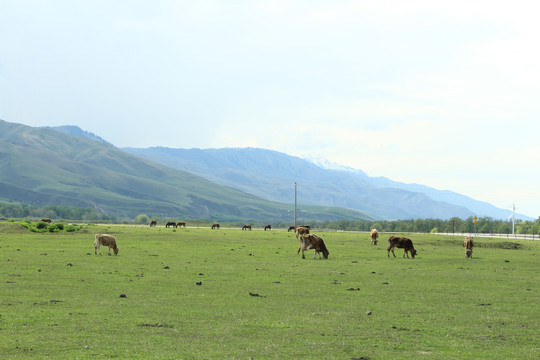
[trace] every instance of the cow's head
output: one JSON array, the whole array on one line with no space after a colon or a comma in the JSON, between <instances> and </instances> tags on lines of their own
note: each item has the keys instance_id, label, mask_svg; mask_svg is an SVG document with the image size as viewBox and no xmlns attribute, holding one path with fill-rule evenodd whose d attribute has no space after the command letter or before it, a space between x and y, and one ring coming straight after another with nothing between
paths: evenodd
<instances>
[{"instance_id":1,"label":"cow's head","mask_svg":"<svg viewBox=\"0 0 540 360\"><path fill-rule=\"evenodd\" d=\"M324 259L328 259L329 253L329 251L325 249L324 251L323 249L323 257Z\"/></svg>"},{"instance_id":2,"label":"cow's head","mask_svg":"<svg viewBox=\"0 0 540 360\"><path fill-rule=\"evenodd\" d=\"M118 247L114 247L113 250L115 255L117 255L119 250L119 248Z\"/></svg>"},{"instance_id":3,"label":"cow's head","mask_svg":"<svg viewBox=\"0 0 540 360\"><path fill-rule=\"evenodd\" d=\"M413 260L417 254L417 251L414 249L413 250L412 248L411 253Z\"/></svg>"}]
</instances>

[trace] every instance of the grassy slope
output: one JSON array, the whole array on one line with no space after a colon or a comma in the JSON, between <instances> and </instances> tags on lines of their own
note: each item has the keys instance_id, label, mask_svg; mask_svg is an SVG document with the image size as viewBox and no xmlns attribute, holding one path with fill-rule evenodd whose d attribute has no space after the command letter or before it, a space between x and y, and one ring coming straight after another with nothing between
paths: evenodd
<instances>
[{"instance_id":1,"label":"grassy slope","mask_svg":"<svg viewBox=\"0 0 540 360\"><path fill-rule=\"evenodd\" d=\"M227 187L221 186L186 172L166 167L123 152L111 145L71 136L49 129L39 129L0 121L0 199L42 205L66 205L96 208L120 217L133 217L142 213L152 216L186 218L184 219L207 218L265 221L288 221L290 217L287 212L292 206L265 200ZM355 211L344 209L311 208L310 214L314 220L330 219L367 219L365 215Z\"/></svg>"},{"instance_id":2,"label":"grassy slope","mask_svg":"<svg viewBox=\"0 0 540 360\"><path fill-rule=\"evenodd\" d=\"M384 234L378 246L370 246L367 234L341 233L320 233L330 250L330 260L313 260L311 251L304 261L296 255L297 243L293 234L282 231L257 231L153 228L145 227L91 227L78 234L33 234L22 231L12 224L0 223L2 235L0 239L0 357L27 358L184 358L189 359L260 358L411 359L422 358L445 359L476 359L480 358L533 359L539 356L538 275L538 243L518 241L520 249L503 249L501 240L479 239L472 260L465 260L460 238L439 238L428 235L411 236L419 253L416 259L391 258L387 259ZM118 237L120 256L94 256L92 243L94 232L108 232Z\"/></svg>"}]
</instances>

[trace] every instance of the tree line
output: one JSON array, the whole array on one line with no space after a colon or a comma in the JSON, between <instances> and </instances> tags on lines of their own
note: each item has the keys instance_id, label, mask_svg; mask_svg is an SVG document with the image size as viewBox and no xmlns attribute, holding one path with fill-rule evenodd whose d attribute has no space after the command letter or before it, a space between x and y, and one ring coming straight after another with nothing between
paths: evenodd
<instances>
[{"instance_id":1,"label":"tree line","mask_svg":"<svg viewBox=\"0 0 540 360\"><path fill-rule=\"evenodd\" d=\"M19 219L32 218L42 218L61 219L72 220L95 221L117 221L116 217L103 214L98 214L94 208L83 208L68 206L53 205L41 207L36 205L32 205L15 203L0 203L0 217L7 218L15 218Z\"/></svg>"},{"instance_id":2,"label":"tree line","mask_svg":"<svg viewBox=\"0 0 540 360\"><path fill-rule=\"evenodd\" d=\"M433 219L387 220L366 221L362 220L354 221L345 220L329 222L307 222L303 224L314 227L333 230L354 231L369 231L374 228L382 232L391 232L406 233L410 232L433 233L474 233L497 234L512 234L512 222L508 220L496 220L489 217L478 218L476 224L473 217L462 219L455 217L449 220ZM41 207L34 205L11 203L0 203L0 217L7 218L44 218L74 220L94 222L102 221L115 223L121 221L114 216L103 214L98 214L94 208L83 208L68 206L53 205ZM516 220L514 230L516 234L540 234L540 218L535 221L528 221ZM141 214L134 219L122 219L121 222L126 223L147 224L151 220L147 215ZM292 224L286 223L275 223L271 225L276 228L287 228Z\"/></svg>"},{"instance_id":3,"label":"tree line","mask_svg":"<svg viewBox=\"0 0 540 360\"><path fill-rule=\"evenodd\" d=\"M305 224L314 227L334 230L353 231L369 231L374 228L382 232L387 232L408 233L412 232L429 233L473 233L496 234L512 234L512 221L508 220L496 220L489 217L478 218L475 224L473 216L466 219L462 219L455 217L449 220L433 219L388 220L366 221L351 221L345 220L330 222L308 222ZM514 230L516 234L527 234L531 235L540 233L540 217L535 221L528 221L516 220L514 226Z\"/></svg>"}]
</instances>

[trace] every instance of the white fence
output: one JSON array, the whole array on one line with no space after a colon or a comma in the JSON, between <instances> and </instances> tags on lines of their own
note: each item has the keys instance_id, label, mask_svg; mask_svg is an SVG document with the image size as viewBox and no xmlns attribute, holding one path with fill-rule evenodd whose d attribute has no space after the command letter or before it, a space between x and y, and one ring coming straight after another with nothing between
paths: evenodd
<instances>
[{"instance_id":1,"label":"white fence","mask_svg":"<svg viewBox=\"0 0 540 360\"><path fill-rule=\"evenodd\" d=\"M462 236L469 236L481 238L484 237L493 238L510 239L533 240L540 240L540 234L534 234L533 235L527 234L499 234L477 233L435 233L438 235Z\"/></svg>"}]
</instances>

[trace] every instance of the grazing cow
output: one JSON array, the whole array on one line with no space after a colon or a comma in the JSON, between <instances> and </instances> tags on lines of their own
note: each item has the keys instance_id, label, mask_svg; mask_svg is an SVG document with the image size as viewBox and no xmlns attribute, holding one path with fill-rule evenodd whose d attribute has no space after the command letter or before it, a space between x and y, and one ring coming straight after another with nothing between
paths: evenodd
<instances>
[{"instance_id":1,"label":"grazing cow","mask_svg":"<svg viewBox=\"0 0 540 360\"><path fill-rule=\"evenodd\" d=\"M176 228L176 222L167 222L166 227L167 229L170 225L171 226Z\"/></svg>"},{"instance_id":2,"label":"grazing cow","mask_svg":"<svg viewBox=\"0 0 540 360\"><path fill-rule=\"evenodd\" d=\"M150 228L151 227L153 226L154 228L157 224L157 221L156 220L152 220L150 224Z\"/></svg>"},{"instance_id":3,"label":"grazing cow","mask_svg":"<svg viewBox=\"0 0 540 360\"><path fill-rule=\"evenodd\" d=\"M378 236L379 234L377 230L376 229L372 229L370 234L371 240L371 244L373 245L377 245L378 240Z\"/></svg>"},{"instance_id":4,"label":"grazing cow","mask_svg":"<svg viewBox=\"0 0 540 360\"><path fill-rule=\"evenodd\" d=\"M43 218L42 220L41 218L41 222L51 223L52 222L51 219L47 218Z\"/></svg>"},{"instance_id":5,"label":"grazing cow","mask_svg":"<svg viewBox=\"0 0 540 360\"><path fill-rule=\"evenodd\" d=\"M242 230L250 230L251 232L252 228L251 225L244 225L242 228Z\"/></svg>"},{"instance_id":6,"label":"grazing cow","mask_svg":"<svg viewBox=\"0 0 540 360\"><path fill-rule=\"evenodd\" d=\"M318 253L319 257L320 258L328 259L329 252L324 243L323 239L318 236L314 234L302 234L300 237L300 247L297 252L297 256L302 249L302 258L305 259L304 252L306 250L315 249L315 254L314 259L316 259ZM322 257L320 256L322 252Z\"/></svg>"},{"instance_id":7,"label":"grazing cow","mask_svg":"<svg viewBox=\"0 0 540 360\"><path fill-rule=\"evenodd\" d=\"M310 231L309 227L299 226L298 226L296 230L296 238L299 239L299 236L309 234L310 232Z\"/></svg>"},{"instance_id":8,"label":"grazing cow","mask_svg":"<svg viewBox=\"0 0 540 360\"><path fill-rule=\"evenodd\" d=\"M108 246L108 254L110 257L111 253L111 247L113 250L115 255L117 255L119 250L117 246L116 240L113 236L106 234L96 234L95 237L95 241L94 243L95 249L96 256L99 251L99 255L101 255L100 248L103 244L103 246Z\"/></svg>"},{"instance_id":9,"label":"grazing cow","mask_svg":"<svg viewBox=\"0 0 540 360\"><path fill-rule=\"evenodd\" d=\"M288 232L293 231L295 231L295 227L294 226L290 226L288 229Z\"/></svg>"},{"instance_id":10,"label":"grazing cow","mask_svg":"<svg viewBox=\"0 0 540 360\"><path fill-rule=\"evenodd\" d=\"M220 227L221 226L217 223L214 223L211 227L211 229L219 229Z\"/></svg>"},{"instance_id":11,"label":"grazing cow","mask_svg":"<svg viewBox=\"0 0 540 360\"><path fill-rule=\"evenodd\" d=\"M473 237L465 237L464 241L465 253L465 258L472 258L473 247L474 245L473 241Z\"/></svg>"},{"instance_id":12,"label":"grazing cow","mask_svg":"<svg viewBox=\"0 0 540 360\"><path fill-rule=\"evenodd\" d=\"M264 227L264 231L269 230L271 230L271 225L269 224Z\"/></svg>"},{"instance_id":13,"label":"grazing cow","mask_svg":"<svg viewBox=\"0 0 540 360\"><path fill-rule=\"evenodd\" d=\"M184 228L186 227L186 223L184 222L178 222L176 225L176 227L184 227Z\"/></svg>"},{"instance_id":14,"label":"grazing cow","mask_svg":"<svg viewBox=\"0 0 540 360\"><path fill-rule=\"evenodd\" d=\"M414 258L417 253L418 252L414 249L412 241L408 238L402 237L391 236L388 241L389 241L388 250L387 248L388 254L388 258L391 250L395 258L396 257L394 251L395 247L404 249L404 253L403 257L407 256L408 259L408 252L412 252L411 253L413 260Z\"/></svg>"}]
</instances>

